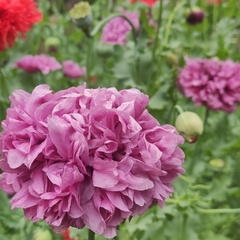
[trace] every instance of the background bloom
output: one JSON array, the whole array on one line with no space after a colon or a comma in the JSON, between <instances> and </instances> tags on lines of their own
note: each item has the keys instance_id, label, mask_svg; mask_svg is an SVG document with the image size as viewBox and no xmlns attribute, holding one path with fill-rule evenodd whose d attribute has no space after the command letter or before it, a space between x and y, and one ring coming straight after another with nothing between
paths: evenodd
<instances>
[{"instance_id":1,"label":"background bloom","mask_svg":"<svg viewBox=\"0 0 240 240\"><path fill-rule=\"evenodd\" d=\"M206 0L207 3L211 5L218 5L223 1L221 0Z\"/></svg>"},{"instance_id":2,"label":"background bloom","mask_svg":"<svg viewBox=\"0 0 240 240\"><path fill-rule=\"evenodd\" d=\"M222 110L228 112L233 112L236 108L236 103L240 103L240 97L239 93L240 89L240 64L232 61L228 60L224 62L214 58L212 59L199 59L201 58L192 59L185 56L186 65L182 70L181 68L178 78L177 84L181 92L188 98L192 98L195 105L204 105L209 108L213 110Z\"/></svg>"},{"instance_id":3,"label":"background bloom","mask_svg":"<svg viewBox=\"0 0 240 240\"><path fill-rule=\"evenodd\" d=\"M47 85L40 85L34 89L31 94L21 90L14 91L11 97L11 107L7 112L6 120L2 122L3 132L0 136L0 150L2 154L0 164L0 168L4 171L0 177L0 186L6 192L13 195L11 202L12 208L23 208L26 216L34 221L43 219L58 232L63 232L70 226L81 228L86 226L97 233L109 238L116 236L116 228L125 218L140 215L153 205L158 204L162 207L165 201L173 192L172 181L185 171L182 167L184 154L177 144L183 143L183 139L173 126L167 125L161 126L147 111L148 96L135 89L131 89L119 91L114 88L85 89L85 85L53 93Z\"/></svg>"},{"instance_id":4,"label":"background bloom","mask_svg":"<svg viewBox=\"0 0 240 240\"><path fill-rule=\"evenodd\" d=\"M43 54L41 55L34 55L36 56L31 55L27 55L17 60L16 64L15 62L15 67L20 68L28 72L32 73L40 71L41 72L44 74L48 74L50 71L54 71L61 68L61 64L53 57L51 57L47 56Z\"/></svg>"},{"instance_id":5,"label":"background bloom","mask_svg":"<svg viewBox=\"0 0 240 240\"><path fill-rule=\"evenodd\" d=\"M101 41L104 42L115 45L117 44L121 45L125 45L126 43L127 34L132 30L131 26L124 18L120 17L117 17L112 19L107 23L103 29L103 32L101 37ZM139 29L140 25L139 20L139 13L126 11L122 8L119 8L120 12L128 18L136 29Z\"/></svg>"},{"instance_id":6,"label":"background bloom","mask_svg":"<svg viewBox=\"0 0 240 240\"><path fill-rule=\"evenodd\" d=\"M40 11L36 7L36 3L31 0L1 0L0 3L0 52L4 50L7 46L12 47L16 38L17 38L19 33L24 37L26 36L23 34L30 30L33 24L40 21L42 19L42 15Z\"/></svg>"},{"instance_id":7,"label":"background bloom","mask_svg":"<svg viewBox=\"0 0 240 240\"><path fill-rule=\"evenodd\" d=\"M130 2L131 4L136 2L139 1L140 1L146 5L151 8L158 0L130 0Z\"/></svg>"},{"instance_id":8,"label":"background bloom","mask_svg":"<svg viewBox=\"0 0 240 240\"><path fill-rule=\"evenodd\" d=\"M84 67L80 68L80 66L76 63L70 60L67 60L63 62L63 71L65 76L72 78L78 78L86 74L86 68Z\"/></svg>"}]
</instances>

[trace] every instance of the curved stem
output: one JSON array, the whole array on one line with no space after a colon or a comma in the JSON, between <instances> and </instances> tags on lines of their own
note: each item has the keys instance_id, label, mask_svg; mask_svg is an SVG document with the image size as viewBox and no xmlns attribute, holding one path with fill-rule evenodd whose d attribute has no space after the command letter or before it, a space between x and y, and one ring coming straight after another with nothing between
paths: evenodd
<instances>
[{"instance_id":1,"label":"curved stem","mask_svg":"<svg viewBox=\"0 0 240 240\"><path fill-rule=\"evenodd\" d=\"M191 182L186 176L182 175L181 175L178 177L187 183L191 183Z\"/></svg>"},{"instance_id":2,"label":"curved stem","mask_svg":"<svg viewBox=\"0 0 240 240\"><path fill-rule=\"evenodd\" d=\"M89 37L94 37L98 32L107 22L116 17L120 17L126 20L130 25L132 29L131 29L133 37L135 44L135 45L137 44L137 40L136 31L134 26L130 20L125 16L121 14L112 14L110 15L106 18L105 18L98 23L91 32L90 31Z\"/></svg>"},{"instance_id":3,"label":"curved stem","mask_svg":"<svg viewBox=\"0 0 240 240\"><path fill-rule=\"evenodd\" d=\"M170 15L169 19L168 20L166 28L165 35L163 43L163 46L166 46L167 42L168 43L170 31L172 24L172 23L174 19L176 14L180 8L184 6L185 3L186 5L186 1L183 1L181 2L175 6L175 7Z\"/></svg>"},{"instance_id":4,"label":"curved stem","mask_svg":"<svg viewBox=\"0 0 240 240\"><path fill-rule=\"evenodd\" d=\"M176 108L178 110L179 114L183 113L184 112L182 108L180 107L182 106L177 105L176 104L174 108Z\"/></svg>"}]
</instances>

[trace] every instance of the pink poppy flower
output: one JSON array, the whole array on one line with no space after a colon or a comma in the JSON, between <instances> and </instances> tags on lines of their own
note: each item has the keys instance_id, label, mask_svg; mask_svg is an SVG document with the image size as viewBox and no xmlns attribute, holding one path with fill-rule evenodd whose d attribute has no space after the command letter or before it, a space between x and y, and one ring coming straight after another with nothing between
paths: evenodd
<instances>
[{"instance_id":1,"label":"pink poppy flower","mask_svg":"<svg viewBox=\"0 0 240 240\"><path fill-rule=\"evenodd\" d=\"M15 62L15 67L18 68L20 68L26 71L32 73L41 71L43 74L48 74L49 72L54 71L61 68L61 64L53 57L50 57L43 54L39 55L34 55L36 56L31 55L27 55L17 60L16 64Z\"/></svg>"},{"instance_id":2,"label":"pink poppy flower","mask_svg":"<svg viewBox=\"0 0 240 240\"><path fill-rule=\"evenodd\" d=\"M103 29L103 32L101 37L101 41L109 44L118 45L116 44L122 45L126 45L126 41L128 33L130 32L132 28L131 26L124 18L120 17L117 17L112 19L107 23ZM139 19L139 13L126 11L122 8L119 8L119 11L129 19L132 23L134 27L138 30L140 26Z\"/></svg>"},{"instance_id":3,"label":"pink poppy flower","mask_svg":"<svg viewBox=\"0 0 240 240\"><path fill-rule=\"evenodd\" d=\"M171 183L184 171L182 167L184 154L178 145L184 141L172 125L160 125L154 117L150 115L146 109L149 100L148 96L135 89L131 89L119 91L114 88L85 89L85 85L53 93L47 85L39 85L30 93L20 90L15 90L10 98L12 106L8 109L6 119L2 123L3 131L0 135L0 149L1 155L0 168L4 171L0 176L0 186L5 192L13 195L11 202L12 208L23 208L26 217L33 221L44 220L58 232L64 232L71 226L79 228L87 227L95 232L109 238L116 236L116 228L125 218L141 215L150 207L157 204L163 207L165 200L170 197L174 190Z\"/></svg>"},{"instance_id":4,"label":"pink poppy flower","mask_svg":"<svg viewBox=\"0 0 240 240\"><path fill-rule=\"evenodd\" d=\"M63 72L65 76L72 78L78 78L86 74L86 68L84 67L81 68L78 64L70 60L67 60L63 62Z\"/></svg>"},{"instance_id":5,"label":"pink poppy flower","mask_svg":"<svg viewBox=\"0 0 240 240\"><path fill-rule=\"evenodd\" d=\"M212 110L222 110L230 113L236 110L236 103L240 103L240 97L239 93L240 89L240 64L234 62L230 60L225 61L221 61L215 58L211 59L203 59L197 58L193 59L191 58L185 57L186 65L180 72L177 83L178 87L185 97L192 99L195 105L204 105Z\"/></svg>"}]
</instances>

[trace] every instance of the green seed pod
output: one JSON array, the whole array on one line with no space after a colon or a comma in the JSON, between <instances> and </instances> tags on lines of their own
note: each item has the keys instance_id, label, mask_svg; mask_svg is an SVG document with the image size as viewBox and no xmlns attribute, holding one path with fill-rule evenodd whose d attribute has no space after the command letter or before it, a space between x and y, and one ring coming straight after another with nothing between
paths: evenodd
<instances>
[{"instance_id":1,"label":"green seed pod","mask_svg":"<svg viewBox=\"0 0 240 240\"><path fill-rule=\"evenodd\" d=\"M187 112L182 112L177 118L175 124L175 126L180 135L182 135L187 142L193 143L197 141L198 136L202 134L203 130L203 122L199 116L195 113L194 112L186 111Z\"/></svg>"},{"instance_id":2,"label":"green seed pod","mask_svg":"<svg viewBox=\"0 0 240 240\"><path fill-rule=\"evenodd\" d=\"M69 12L69 13L72 18L72 20L76 26L84 30L89 29L93 21L92 17L91 8L91 7L88 2L87 2L84 1L79 3L74 5L74 6Z\"/></svg>"}]
</instances>

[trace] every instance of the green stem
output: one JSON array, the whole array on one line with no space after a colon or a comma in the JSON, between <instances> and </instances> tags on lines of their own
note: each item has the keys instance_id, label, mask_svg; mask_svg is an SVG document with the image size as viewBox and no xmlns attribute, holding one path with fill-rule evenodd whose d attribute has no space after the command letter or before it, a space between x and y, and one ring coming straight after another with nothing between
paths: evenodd
<instances>
[{"instance_id":1,"label":"green stem","mask_svg":"<svg viewBox=\"0 0 240 240\"><path fill-rule=\"evenodd\" d=\"M2 94L1 92L1 97L4 96L4 97L8 97L10 95L10 91L9 91L7 83L5 78L0 68L0 82L1 90L3 90Z\"/></svg>"},{"instance_id":2,"label":"green stem","mask_svg":"<svg viewBox=\"0 0 240 240\"><path fill-rule=\"evenodd\" d=\"M89 36L90 37L94 37L101 29L107 22L114 18L119 17L120 17L126 20L130 25L132 29L133 40L134 40L136 46L137 44L137 40L136 31L134 26L130 20L125 16L121 14L112 14L110 15L99 22L94 28L91 32Z\"/></svg>"},{"instance_id":3,"label":"green stem","mask_svg":"<svg viewBox=\"0 0 240 240\"><path fill-rule=\"evenodd\" d=\"M157 24L157 28L155 37L153 45L152 54L152 58L154 61L155 57L155 53L158 46L159 40L159 34L161 26L162 20L163 5L163 1L161 0L160 3L159 10L159 14Z\"/></svg>"},{"instance_id":4,"label":"green stem","mask_svg":"<svg viewBox=\"0 0 240 240\"><path fill-rule=\"evenodd\" d=\"M187 3L189 7L190 11L192 11L192 9L191 0L187 0Z\"/></svg>"},{"instance_id":5,"label":"green stem","mask_svg":"<svg viewBox=\"0 0 240 240\"><path fill-rule=\"evenodd\" d=\"M186 176L182 175L181 175L178 177L187 183L190 183L191 182Z\"/></svg>"},{"instance_id":6,"label":"green stem","mask_svg":"<svg viewBox=\"0 0 240 240\"><path fill-rule=\"evenodd\" d=\"M210 111L209 108L206 108L205 116L204 121L204 128L206 126L209 115Z\"/></svg>"},{"instance_id":7,"label":"green stem","mask_svg":"<svg viewBox=\"0 0 240 240\"><path fill-rule=\"evenodd\" d=\"M167 25L166 27L165 34L163 42L163 46L164 48L167 44L169 39L170 31L172 24L172 23L174 19L176 14L180 8L184 6L185 3L186 5L186 1L181 1L180 3L175 6L171 14L170 13L170 17L168 19Z\"/></svg>"},{"instance_id":8,"label":"green stem","mask_svg":"<svg viewBox=\"0 0 240 240\"><path fill-rule=\"evenodd\" d=\"M214 32L214 30L215 30L218 17L218 7L219 6L215 5L213 7L213 19L212 28L212 32Z\"/></svg>"},{"instance_id":9,"label":"green stem","mask_svg":"<svg viewBox=\"0 0 240 240\"><path fill-rule=\"evenodd\" d=\"M176 108L178 110L179 114L183 113L184 112L182 108L180 107L182 106L177 105L176 104L174 108Z\"/></svg>"},{"instance_id":10,"label":"green stem","mask_svg":"<svg viewBox=\"0 0 240 240\"><path fill-rule=\"evenodd\" d=\"M156 63L157 62L156 60L160 61L158 60L160 59L156 59L156 51L158 47L160 41L159 40L159 34L162 22L163 3L163 1L162 0L160 2L158 16L157 24L157 28L153 44L152 51L152 57L151 55L152 62ZM151 87L153 82L154 75L153 68L150 69L149 78L147 80L147 94L151 97L153 94Z\"/></svg>"},{"instance_id":11,"label":"green stem","mask_svg":"<svg viewBox=\"0 0 240 240\"><path fill-rule=\"evenodd\" d=\"M199 212L207 214L214 214L229 213L240 213L240 208L230 209L205 209L197 207L194 208Z\"/></svg>"},{"instance_id":12,"label":"green stem","mask_svg":"<svg viewBox=\"0 0 240 240\"><path fill-rule=\"evenodd\" d=\"M188 215L187 214L183 214L182 224L180 230L180 240L187 240L186 229L186 225L188 217Z\"/></svg>"},{"instance_id":13,"label":"green stem","mask_svg":"<svg viewBox=\"0 0 240 240\"><path fill-rule=\"evenodd\" d=\"M87 79L90 80L90 74L92 66L92 56L93 52L92 54L93 50L93 39L90 39L89 43L88 52L86 60L87 75Z\"/></svg>"},{"instance_id":14,"label":"green stem","mask_svg":"<svg viewBox=\"0 0 240 240\"><path fill-rule=\"evenodd\" d=\"M93 231L89 229L88 232L88 240L94 240L95 238L95 233Z\"/></svg>"}]
</instances>

